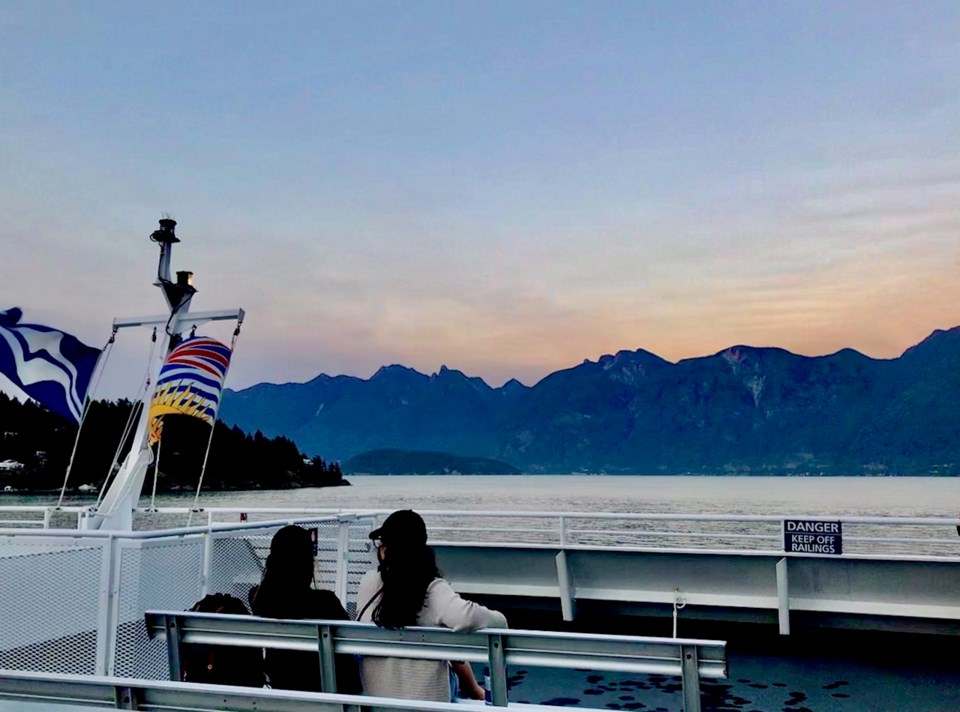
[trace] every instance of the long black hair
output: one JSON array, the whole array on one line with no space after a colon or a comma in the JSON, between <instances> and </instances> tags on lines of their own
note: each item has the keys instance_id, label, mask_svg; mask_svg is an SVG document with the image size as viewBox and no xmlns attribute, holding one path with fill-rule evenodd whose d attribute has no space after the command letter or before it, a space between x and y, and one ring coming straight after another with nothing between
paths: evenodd
<instances>
[{"instance_id":1,"label":"long black hair","mask_svg":"<svg viewBox=\"0 0 960 712\"><path fill-rule=\"evenodd\" d=\"M434 550L425 543L401 541L386 543L379 568L382 584L378 600L372 614L372 619L378 626L395 629L415 625L425 602L427 589L431 582L442 575L437 566Z\"/></svg>"},{"instance_id":2,"label":"long black hair","mask_svg":"<svg viewBox=\"0 0 960 712\"><path fill-rule=\"evenodd\" d=\"M258 589L252 597L251 606L254 615L269 617L289 617L296 616L301 605L306 605L306 599L314 578L314 564L313 543L309 531L293 524L280 529L273 537L262 581Z\"/></svg>"}]
</instances>

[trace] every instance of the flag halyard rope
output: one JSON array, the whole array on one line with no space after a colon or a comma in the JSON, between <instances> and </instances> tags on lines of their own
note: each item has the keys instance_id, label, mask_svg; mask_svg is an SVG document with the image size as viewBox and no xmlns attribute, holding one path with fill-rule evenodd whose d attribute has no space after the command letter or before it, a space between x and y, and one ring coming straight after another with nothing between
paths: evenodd
<instances>
[{"instance_id":1,"label":"flag halyard rope","mask_svg":"<svg viewBox=\"0 0 960 712\"><path fill-rule=\"evenodd\" d=\"M187 527L191 525L194 512L198 510L198 504L208 460L216 425L218 418L215 418L211 426L201 471L194 499L193 505L188 516ZM239 318L233 334L230 346L230 352L231 356L227 366L227 370L224 374L224 384L229 370L229 366L233 361L233 357L243 321Z\"/></svg>"},{"instance_id":2,"label":"flag halyard rope","mask_svg":"<svg viewBox=\"0 0 960 712\"><path fill-rule=\"evenodd\" d=\"M95 393L97 392L114 344L118 328L114 326L111 334L102 350L102 355L97 364L98 369L97 376L92 389L89 389L85 398L83 409L66 471L56 507L61 507L64 499L82 429L91 408Z\"/></svg>"}]
</instances>

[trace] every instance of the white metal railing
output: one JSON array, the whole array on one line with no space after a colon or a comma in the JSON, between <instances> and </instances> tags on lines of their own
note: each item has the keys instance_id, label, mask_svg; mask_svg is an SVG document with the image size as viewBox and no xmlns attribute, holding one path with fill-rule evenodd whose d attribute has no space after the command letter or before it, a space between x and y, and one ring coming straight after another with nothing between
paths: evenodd
<instances>
[{"instance_id":1,"label":"white metal railing","mask_svg":"<svg viewBox=\"0 0 960 712\"><path fill-rule=\"evenodd\" d=\"M458 704L255 688L248 688L100 676L55 675L19 671L0 670L0 702L16 703L18 712L43 712L53 705L59 710L85 709L90 707L109 709L146 710L153 712L210 712L214 710L231 710L235 712L359 712L372 704L381 712L462 712L464 706ZM526 712L555 712L556 708L538 705L521 705Z\"/></svg>"},{"instance_id":2,"label":"white metal railing","mask_svg":"<svg viewBox=\"0 0 960 712\"><path fill-rule=\"evenodd\" d=\"M777 515L578 512L453 510L420 510L427 521L432 543L534 544L590 547L696 549L775 552L783 550L783 521L790 519L841 522L846 553L947 556L960 558L960 518L841 516L799 514ZM344 510L331 508L296 509L232 507L202 510L211 522L224 517L264 517L285 514L341 515L348 512L381 519L392 511L383 509ZM154 513L170 515L189 512L187 508L158 508Z\"/></svg>"},{"instance_id":3,"label":"white metal railing","mask_svg":"<svg viewBox=\"0 0 960 712\"><path fill-rule=\"evenodd\" d=\"M230 591L245 601L250 587L259 582L271 535L279 527L293 522L318 529L317 581L322 586L336 591L344 603L353 597L361 573L370 567L366 560L366 535L374 521L347 514L228 524L221 523L173 529L125 532L82 530L8 528L0 530L0 615L5 623L0 629L0 667L48 672L151 677L165 672L164 659L151 649L141 621L147 607L189 607L208 592ZM365 561L361 571L354 571L358 560Z\"/></svg>"},{"instance_id":4,"label":"white metal railing","mask_svg":"<svg viewBox=\"0 0 960 712\"><path fill-rule=\"evenodd\" d=\"M150 636L166 641L171 680L181 680L182 645L198 644L293 650L316 653L323 690L336 690L335 654L438 660L459 660L486 664L490 669L492 705L507 706L507 665L680 676L682 683L685 712L700 712L700 678L719 679L727 677L725 642L695 639L663 638L504 629L485 629L469 633L440 628L414 627L392 631L366 623L320 620L278 620L244 616L174 611L147 611L144 618Z\"/></svg>"},{"instance_id":5,"label":"white metal railing","mask_svg":"<svg viewBox=\"0 0 960 712\"><path fill-rule=\"evenodd\" d=\"M783 526L785 520L841 522L846 553L960 557L960 518L915 517L833 516L802 514L766 515L673 513L553 512L536 511L422 510L433 543L527 544L572 547L648 548L778 552L783 552ZM285 510L274 508L238 508L205 509L212 522L221 517L255 517L278 516L282 511L320 515L352 513L381 519L392 511L384 509L319 509ZM156 512L170 514L187 512L185 508L164 508Z\"/></svg>"},{"instance_id":6,"label":"white metal railing","mask_svg":"<svg viewBox=\"0 0 960 712\"><path fill-rule=\"evenodd\" d=\"M434 543L528 544L553 546L686 549L720 551L783 551L783 521L790 519L841 522L845 553L960 557L960 518L926 517L829 516L804 514L773 515L670 513L557 512L531 511L421 510ZM168 531L181 530L188 517L212 527L226 522L289 521L297 518L359 516L383 519L391 510L377 509L242 507L223 507L192 509L184 506L135 509L137 527L145 529L167 524ZM90 507L0 507L0 527L47 527L69 515L80 525L91 513Z\"/></svg>"},{"instance_id":7,"label":"white metal railing","mask_svg":"<svg viewBox=\"0 0 960 712\"><path fill-rule=\"evenodd\" d=\"M782 550L782 516L452 511L422 511L451 581L466 595L489 595L559 597L565 620L574 619L576 601L639 601L662 606L682 599L690 606L729 606L778 611L782 632L789 632L789 613L904 617L912 620L953 621L960 619L955 585L960 557L959 519L898 517L794 517L843 523L845 555L828 560L805 554L788 561ZM361 575L375 565L367 534L389 510L221 508L198 510L208 523L198 526L124 532L10 527L0 530L0 667L63 673L77 672L144 679L166 674L165 651L148 639L141 620L145 609L187 609L207 592L229 592L245 601L251 586L259 582L272 531L292 521L319 529L318 585L333 590L351 612ZM660 575L654 562L673 555L687 567L670 566ZM189 508L166 508L143 516L182 516ZM912 588L901 584L912 576L926 577ZM705 557L686 556L691 550Z\"/></svg>"}]
</instances>

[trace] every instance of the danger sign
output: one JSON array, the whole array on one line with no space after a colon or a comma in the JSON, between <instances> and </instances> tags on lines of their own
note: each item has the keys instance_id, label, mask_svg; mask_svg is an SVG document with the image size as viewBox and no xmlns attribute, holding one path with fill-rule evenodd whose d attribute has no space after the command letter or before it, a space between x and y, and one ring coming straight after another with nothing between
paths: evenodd
<instances>
[{"instance_id":1,"label":"danger sign","mask_svg":"<svg viewBox=\"0 0 960 712\"><path fill-rule=\"evenodd\" d=\"M784 520L784 550L788 552L833 555L842 555L842 529L841 522L802 520Z\"/></svg>"}]
</instances>

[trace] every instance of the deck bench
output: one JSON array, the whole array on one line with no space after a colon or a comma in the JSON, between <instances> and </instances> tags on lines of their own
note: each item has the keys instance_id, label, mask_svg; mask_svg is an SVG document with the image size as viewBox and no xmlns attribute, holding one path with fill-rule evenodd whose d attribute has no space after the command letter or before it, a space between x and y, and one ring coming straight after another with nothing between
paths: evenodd
<instances>
[{"instance_id":1,"label":"deck bench","mask_svg":"<svg viewBox=\"0 0 960 712\"><path fill-rule=\"evenodd\" d=\"M487 665L490 669L492 703L496 706L507 706L507 667L511 665L679 676L682 681L685 712L700 712L700 680L727 678L726 643L722 641L504 629L484 629L469 633L440 628L412 627L399 630L380 629L372 624L331 620L280 620L246 616L174 611L146 611L145 622L150 637L166 641L171 680L180 680L181 645L190 644L241 646L318 653L322 688L329 692L336 692L335 653L435 660L460 660Z\"/></svg>"}]
</instances>

